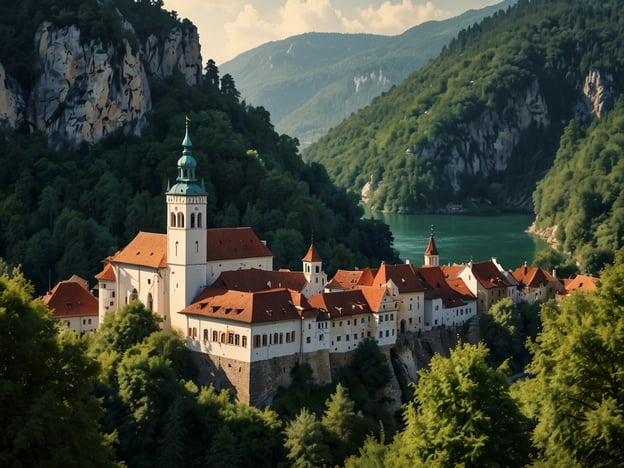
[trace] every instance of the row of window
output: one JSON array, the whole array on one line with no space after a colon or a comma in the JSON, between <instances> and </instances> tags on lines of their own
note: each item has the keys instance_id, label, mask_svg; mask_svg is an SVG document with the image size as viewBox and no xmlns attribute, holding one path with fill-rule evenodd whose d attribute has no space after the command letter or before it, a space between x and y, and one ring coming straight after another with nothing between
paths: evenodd
<instances>
[{"instance_id":1,"label":"row of window","mask_svg":"<svg viewBox=\"0 0 624 468\"><path fill-rule=\"evenodd\" d=\"M285 334L281 332L276 332L272 334L254 335L253 342L254 348L261 347L265 347L269 345L283 344L285 340L286 343L294 342L296 337L295 331L292 331Z\"/></svg>"},{"instance_id":2,"label":"row of window","mask_svg":"<svg viewBox=\"0 0 624 468\"><path fill-rule=\"evenodd\" d=\"M185 222L184 214L180 212L176 213L171 212L170 215L170 227L177 227L184 228ZM196 227L201 228L203 223L202 217L202 213L197 213L197 217L195 213L191 213L190 218L190 228L194 228Z\"/></svg>"},{"instance_id":3,"label":"row of window","mask_svg":"<svg viewBox=\"0 0 624 468\"><path fill-rule=\"evenodd\" d=\"M209 341L237 346L247 347L247 336L232 332L226 332L213 330L211 336L208 329L203 329L203 339L205 343ZM189 327L188 332L188 336L194 340L198 340L198 331L196 327Z\"/></svg>"}]
</instances>

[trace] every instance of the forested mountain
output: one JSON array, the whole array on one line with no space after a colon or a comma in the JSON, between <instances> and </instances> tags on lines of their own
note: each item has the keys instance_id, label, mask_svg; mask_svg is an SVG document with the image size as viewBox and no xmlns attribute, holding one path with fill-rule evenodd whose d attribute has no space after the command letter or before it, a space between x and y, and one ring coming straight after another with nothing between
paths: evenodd
<instances>
[{"instance_id":1,"label":"forested mountain","mask_svg":"<svg viewBox=\"0 0 624 468\"><path fill-rule=\"evenodd\" d=\"M435 56L460 30L478 22L498 9L513 4L516 0L507 0L497 5L467 12L457 17L442 21L430 21L412 28L397 36L359 34L308 33L265 44L244 53L221 65L221 70L233 76L243 96L248 102L265 107L270 113L277 130L297 138L304 146L314 141L349 115L370 103L372 99L400 82Z\"/></svg>"},{"instance_id":2,"label":"forested mountain","mask_svg":"<svg viewBox=\"0 0 624 468\"><path fill-rule=\"evenodd\" d=\"M600 137L589 138L595 132L614 131L623 108L613 105L623 88L622 71L624 64L624 2L520 0L517 4L459 33L438 58L324 136L303 153L306 159L322 163L337 185L363 195L373 209L400 212L428 212L440 210L532 210L532 191L551 167L559 146L558 162L534 198L540 227L560 223L558 235L567 250L578 255L578 247L611 249L622 244L621 228L606 219L612 219L611 206L619 192L608 189L611 171L617 172L621 154L616 135L608 140L609 150L594 163L596 144L607 145ZM571 194L584 186L578 204ZM576 212L564 222L566 205ZM586 169L571 177L583 164ZM595 229L602 242L589 232ZM564 132L572 120L577 122Z\"/></svg>"},{"instance_id":3,"label":"forested mountain","mask_svg":"<svg viewBox=\"0 0 624 468\"><path fill-rule=\"evenodd\" d=\"M162 9L162 2L122 0L113 2L48 0L43 2L19 2L5 8L0 19L0 69L6 77L0 88L1 117L0 162L4 169L0 174L0 257L13 265L22 264L27 277L34 281L38 291L75 273L89 280L100 268L100 261L128 242L139 230L165 232L165 192L169 180L174 180L184 132L184 116L189 115L198 177L204 178L208 193L210 227L250 225L274 252L276 267L301 268L301 260L312 238L325 260L324 268L329 272L346 265L374 265L383 260L397 261L388 226L361 219L362 211L354 197L335 187L319 164L303 164L294 138L274 132L267 110L242 103L231 75L221 75L213 62L206 67L206 75L195 74L193 25ZM120 105L138 102L149 103L135 112ZM47 46L33 50L35 36ZM47 122L51 125L38 130L38 122ZM171 65L162 56L177 58ZM127 61L130 56L140 58L136 63Z\"/></svg>"}]
</instances>

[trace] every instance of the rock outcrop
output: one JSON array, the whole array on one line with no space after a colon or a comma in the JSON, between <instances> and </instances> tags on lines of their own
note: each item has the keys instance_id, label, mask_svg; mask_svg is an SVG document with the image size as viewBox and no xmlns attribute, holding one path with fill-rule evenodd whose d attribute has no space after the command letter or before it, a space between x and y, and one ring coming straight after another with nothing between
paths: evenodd
<instances>
[{"instance_id":1,"label":"rock outcrop","mask_svg":"<svg viewBox=\"0 0 624 468\"><path fill-rule=\"evenodd\" d=\"M10 133L26 122L31 132L40 132L46 135L51 146L56 147L64 143L75 145L85 142L91 144L120 129L126 134L139 135L152 105L148 74L162 80L176 71L182 72L188 85L197 85L201 82L202 64L197 28L190 23L174 28L162 40L152 33L141 50L134 50L125 38L121 44L91 39L85 40L78 26L74 25L59 27L46 20L37 29L34 40L37 64L40 73L28 96L8 74L0 63L0 132ZM131 24L124 22L125 29L134 33Z\"/></svg>"},{"instance_id":2,"label":"rock outcrop","mask_svg":"<svg viewBox=\"0 0 624 468\"><path fill-rule=\"evenodd\" d=\"M582 88L581 95L576 107L575 119L585 121L591 118L601 119L607 111L611 109L614 100L613 77L611 74L605 73L597 69L591 69L586 77Z\"/></svg>"},{"instance_id":3,"label":"rock outcrop","mask_svg":"<svg viewBox=\"0 0 624 468\"><path fill-rule=\"evenodd\" d=\"M11 132L17 129L24 120L25 112L25 102L23 96L23 92L16 80L7 75L4 66L0 63L0 132Z\"/></svg>"}]
</instances>

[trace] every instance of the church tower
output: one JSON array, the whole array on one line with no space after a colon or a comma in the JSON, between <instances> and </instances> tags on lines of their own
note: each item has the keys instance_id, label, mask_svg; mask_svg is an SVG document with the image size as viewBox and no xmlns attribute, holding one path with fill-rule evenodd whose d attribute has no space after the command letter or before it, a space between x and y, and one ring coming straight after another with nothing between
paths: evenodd
<instances>
[{"instance_id":1,"label":"church tower","mask_svg":"<svg viewBox=\"0 0 624 468\"><path fill-rule=\"evenodd\" d=\"M433 236L434 228L431 224L431 234L429 240L429 242L424 254L424 266L439 266L439 253L436 246L434 239L434 234Z\"/></svg>"},{"instance_id":2,"label":"church tower","mask_svg":"<svg viewBox=\"0 0 624 468\"><path fill-rule=\"evenodd\" d=\"M186 331L185 317L176 313L191 303L206 283L207 239L206 217L207 213L207 193L203 186L198 185L195 173L197 163L191 151L192 144L189 135L189 120L187 116L185 137L182 143L183 148L182 155L177 162L178 173L175 186L168 188L166 194L167 216L167 261L169 268L169 301L172 327Z\"/></svg>"},{"instance_id":3,"label":"church tower","mask_svg":"<svg viewBox=\"0 0 624 468\"><path fill-rule=\"evenodd\" d=\"M312 242L306 255L302 260L303 266L303 273L308 283L303 294L307 297L311 297L316 294L323 291L324 287L327 282L327 275L323 272L322 265L322 258Z\"/></svg>"}]
</instances>

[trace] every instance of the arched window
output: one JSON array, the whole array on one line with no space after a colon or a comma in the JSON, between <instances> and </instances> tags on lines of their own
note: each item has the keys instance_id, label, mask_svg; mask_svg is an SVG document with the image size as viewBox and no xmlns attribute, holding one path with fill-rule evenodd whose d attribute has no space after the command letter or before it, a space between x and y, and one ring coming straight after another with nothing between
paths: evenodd
<instances>
[{"instance_id":1,"label":"arched window","mask_svg":"<svg viewBox=\"0 0 624 468\"><path fill-rule=\"evenodd\" d=\"M192 213L190 219L190 228L195 228L195 215L196 214Z\"/></svg>"},{"instance_id":2,"label":"arched window","mask_svg":"<svg viewBox=\"0 0 624 468\"><path fill-rule=\"evenodd\" d=\"M153 310L153 299L151 291L149 294L148 292L147 303L147 308L151 310Z\"/></svg>"},{"instance_id":3,"label":"arched window","mask_svg":"<svg viewBox=\"0 0 624 468\"><path fill-rule=\"evenodd\" d=\"M170 226L172 227L176 227L176 214L172 212L170 215Z\"/></svg>"},{"instance_id":4,"label":"arched window","mask_svg":"<svg viewBox=\"0 0 624 468\"><path fill-rule=\"evenodd\" d=\"M197 216L197 227L200 228L202 227L202 213L198 213Z\"/></svg>"},{"instance_id":5,"label":"arched window","mask_svg":"<svg viewBox=\"0 0 624 468\"><path fill-rule=\"evenodd\" d=\"M184 214L180 212L177 215L177 221L178 227L184 228Z\"/></svg>"},{"instance_id":6,"label":"arched window","mask_svg":"<svg viewBox=\"0 0 624 468\"><path fill-rule=\"evenodd\" d=\"M218 342L218 332L215 330L213 330L212 335L212 341L216 342L217 340Z\"/></svg>"},{"instance_id":7,"label":"arched window","mask_svg":"<svg viewBox=\"0 0 624 468\"><path fill-rule=\"evenodd\" d=\"M132 290L130 298L130 301L133 301L138 299L138 293L136 289L136 288Z\"/></svg>"}]
</instances>

